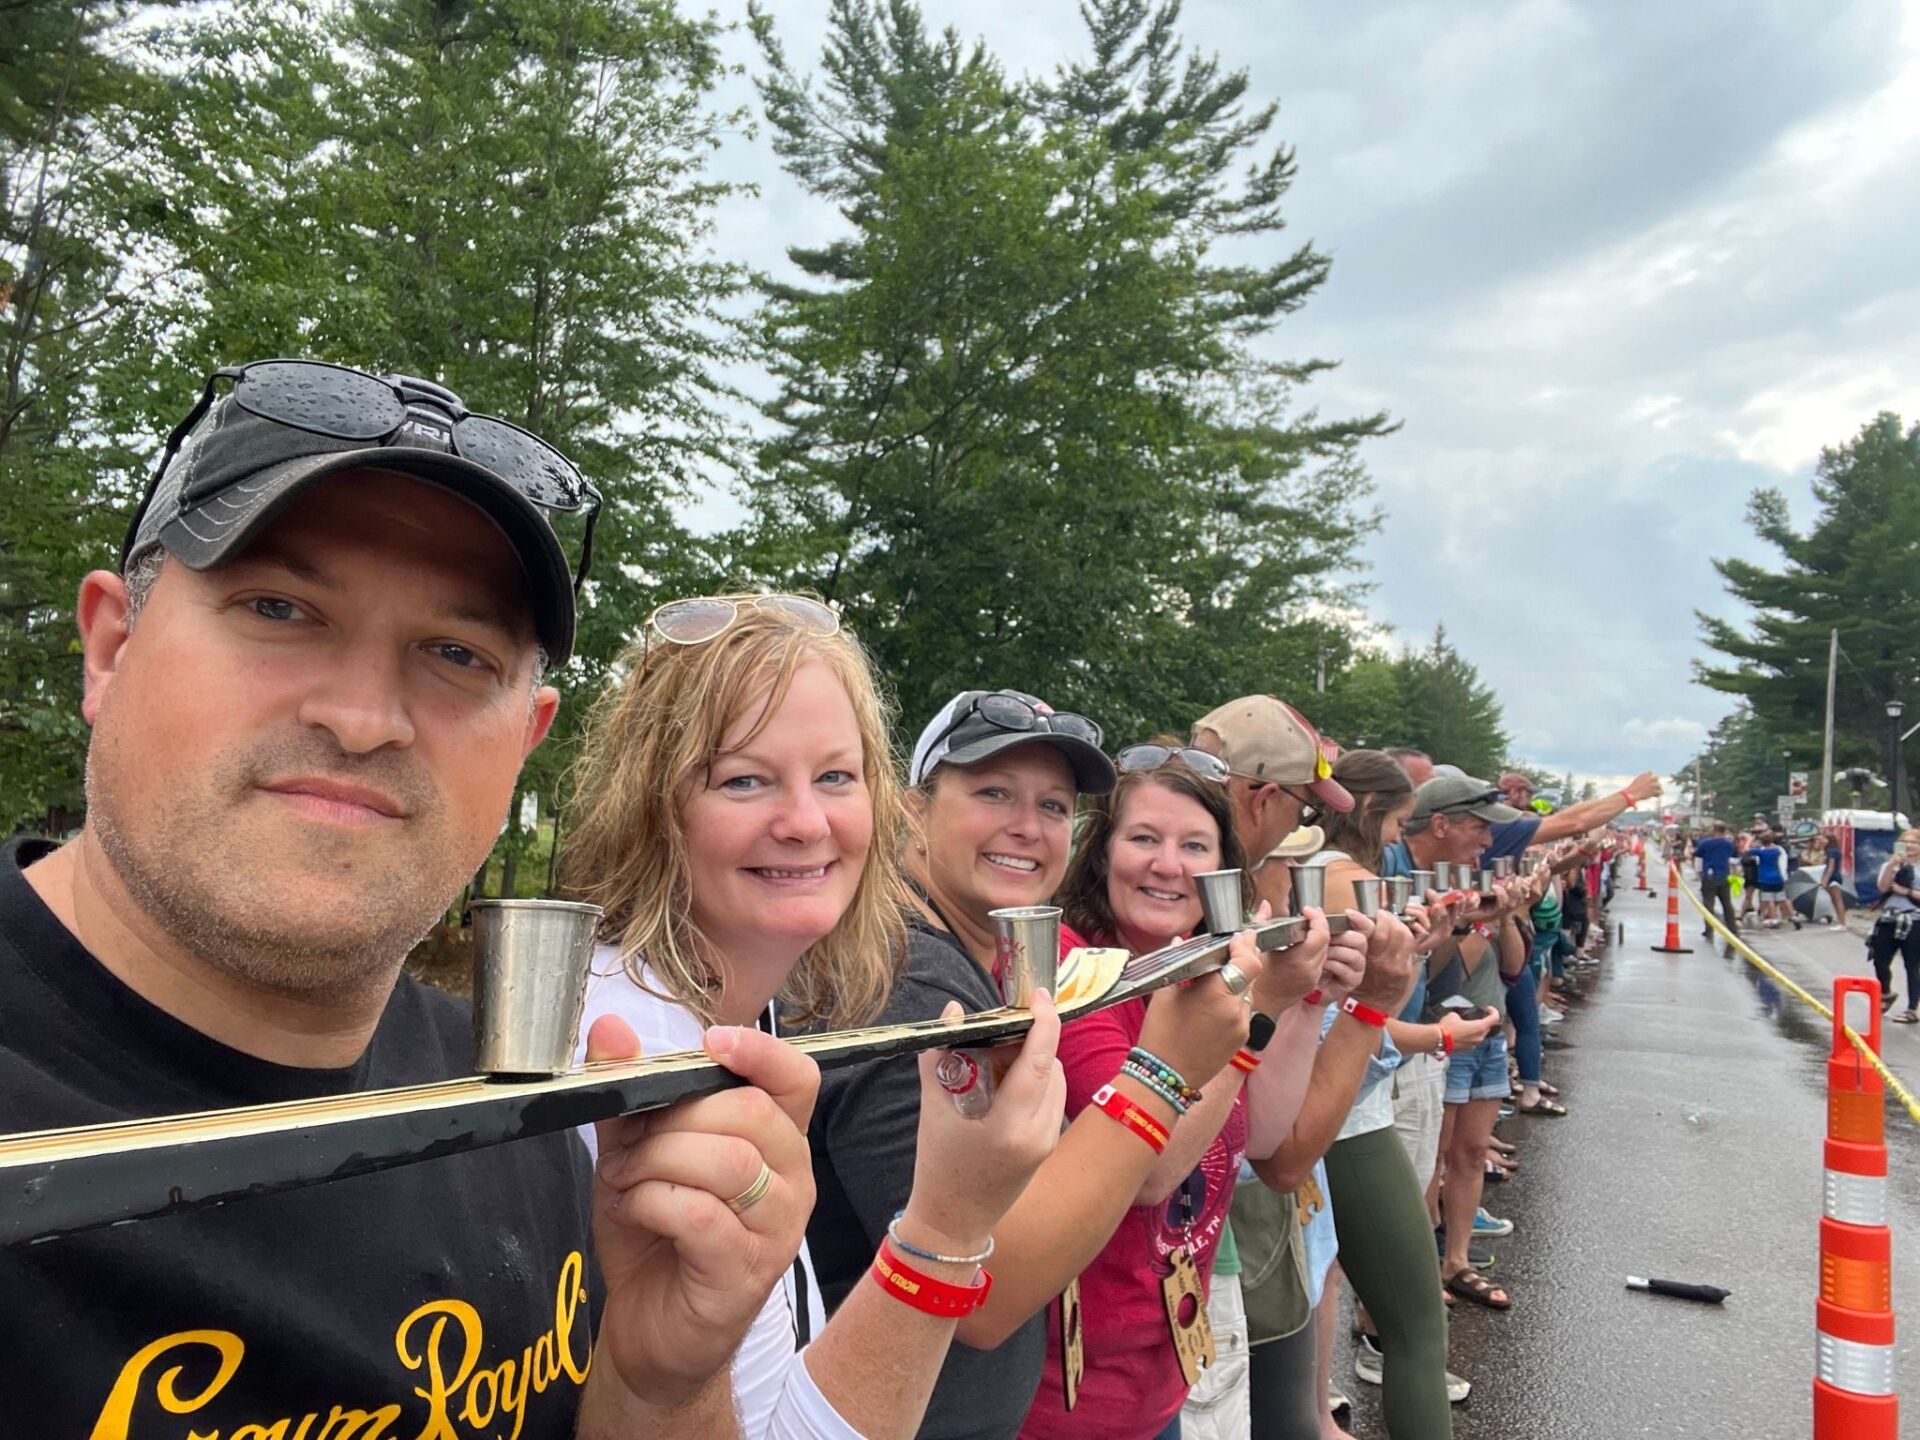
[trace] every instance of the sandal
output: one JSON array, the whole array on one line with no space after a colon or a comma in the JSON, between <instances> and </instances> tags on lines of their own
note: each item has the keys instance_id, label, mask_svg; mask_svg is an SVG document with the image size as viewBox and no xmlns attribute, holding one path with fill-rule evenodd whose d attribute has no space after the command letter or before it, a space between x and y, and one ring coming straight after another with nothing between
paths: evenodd
<instances>
[{"instance_id":1,"label":"sandal","mask_svg":"<svg viewBox=\"0 0 1920 1440\"><path fill-rule=\"evenodd\" d=\"M1460 1298L1489 1309L1505 1311L1511 1307L1511 1299L1501 1287L1495 1285L1471 1267L1456 1272L1445 1281L1447 1290Z\"/></svg>"},{"instance_id":2,"label":"sandal","mask_svg":"<svg viewBox=\"0 0 1920 1440\"><path fill-rule=\"evenodd\" d=\"M1542 1098L1532 1105L1516 1104L1516 1112L1523 1115L1541 1115L1553 1117L1565 1117L1568 1113L1568 1108L1544 1097L1544 1093Z\"/></svg>"},{"instance_id":3,"label":"sandal","mask_svg":"<svg viewBox=\"0 0 1920 1440\"><path fill-rule=\"evenodd\" d=\"M1909 1024L1920 1023L1920 1014L1913 1009L1909 1009L1891 1017L1891 1023Z\"/></svg>"},{"instance_id":4,"label":"sandal","mask_svg":"<svg viewBox=\"0 0 1920 1440\"><path fill-rule=\"evenodd\" d=\"M1562 1092L1556 1087L1543 1081L1537 1085L1538 1092L1543 1096L1557 1099Z\"/></svg>"}]
</instances>

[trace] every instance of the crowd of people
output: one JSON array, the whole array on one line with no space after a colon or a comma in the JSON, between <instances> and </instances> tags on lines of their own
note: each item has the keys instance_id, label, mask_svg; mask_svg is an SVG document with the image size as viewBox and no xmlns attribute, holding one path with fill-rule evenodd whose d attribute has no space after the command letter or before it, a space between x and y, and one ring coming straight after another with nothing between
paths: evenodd
<instances>
[{"instance_id":1,"label":"crowd of people","mask_svg":"<svg viewBox=\"0 0 1920 1440\"><path fill-rule=\"evenodd\" d=\"M833 609L812 596L746 593L678 599L657 609L596 698L577 765L560 890L604 911L578 1049L585 1060L698 1047L747 1083L726 1093L560 1135L1 1251L4 1434L832 1437L1325 1437L1340 1434L1333 1362L1343 1282L1355 1292L1357 1378L1379 1384L1388 1436L1444 1437L1471 1381L1449 1371L1447 1306L1524 1304L1483 1270L1485 1239L1513 1230L1481 1202L1521 1164L1500 1117L1565 1117L1542 1052L1604 941L1614 819L1659 792L1650 774L1616 794L1542 815L1523 774L1486 782L1415 750L1342 749L1281 698L1224 697L1175 734L1120 738L986 672L931 715L905 717L916 744L895 756L881 678ZM423 382L282 361L220 372L171 441L115 570L88 575L77 604L90 744L86 824L71 842L13 841L0 868L0 1130L34 1130L426 1083L471 1071L469 1016L400 968L494 843L517 774L561 703L545 675L572 653L578 583L549 518L598 500L567 459ZM1304 939L1264 954L1242 929L1222 971L1062 1023L1042 990L1028 1035L987 1067L991 1104L957 1102L953 1056L932 1052L820 1073L782 1036L999 1008L994 910L1051 903L1062 911L1061 946L1153 951L1204 927L1198 876L1239 871L1244 915L1303 914ZM1359 897L1395 875L1419 881L1399 913Z\"/></svg>"}]
</instances>

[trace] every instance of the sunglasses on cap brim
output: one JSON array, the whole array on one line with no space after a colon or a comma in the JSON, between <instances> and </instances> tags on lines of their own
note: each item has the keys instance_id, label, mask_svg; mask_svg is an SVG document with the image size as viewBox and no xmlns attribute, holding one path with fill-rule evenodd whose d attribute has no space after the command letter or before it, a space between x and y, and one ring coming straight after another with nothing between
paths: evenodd
<instances>
[{"instance_id":1,"label":"sunglasses on cap brim","mask_svg":"<svg viewBox=\"0 0 1920 1440\"><path fill-rule=\"evenodd\" d=\"M128 534L130 542L181 445L214 405L221 380L231 381L233 403L258 418L305 433L378 447L392 444L409 422L410 407L434 415L436 432L444 414L446 441L453 453L487 469L536 506L562 513L586 510L587 522L573 588L578 592L590 568L594 527L603 501L599 491L565 455L538 436L506 420L469 411L453 392L433 382L407 376L380 376L327 362L275 359L214 370L194 408L172 432ZM190 477L180 491L183 507L196 504L226 486L216 478L204 483Z\"/></svg>"}]
</instances>

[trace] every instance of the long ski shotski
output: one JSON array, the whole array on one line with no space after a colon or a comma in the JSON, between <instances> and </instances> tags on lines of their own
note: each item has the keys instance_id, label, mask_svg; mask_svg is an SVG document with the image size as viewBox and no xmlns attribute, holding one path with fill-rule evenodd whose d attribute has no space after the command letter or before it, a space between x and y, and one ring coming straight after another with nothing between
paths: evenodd
<instances>
[{"instance_id":1,"label":"long ski shotski","mask_svg":"<svg viewBox=\"0 0 1920 1440\"><path fill-rule=\"evenodd\" d=\"M670 1105L743 1083L698 1050L594 1064L554 1077L506 1081L474 1076L431 1085L0 1137L0 1244L43 1241L84 1230L156 1217L384 1170ZM1216 970L1227 960L1232 935L1201 935L1134 958L1113 950L1076 950L1061 967L1061 1018L1076 1018ZM1031 1010L999 1008L954 1022L936 1021L801 1036L789 1042L828 1069L935 1048L992 1046L1019 1038L1032 1026ZM1305 939L1306 921L1290 916L1251 925L1260 950L1285 950ZM1327 923L1335 935L1347 929L1345 916L1332 916Z\"/></svg>"}]
</instances>

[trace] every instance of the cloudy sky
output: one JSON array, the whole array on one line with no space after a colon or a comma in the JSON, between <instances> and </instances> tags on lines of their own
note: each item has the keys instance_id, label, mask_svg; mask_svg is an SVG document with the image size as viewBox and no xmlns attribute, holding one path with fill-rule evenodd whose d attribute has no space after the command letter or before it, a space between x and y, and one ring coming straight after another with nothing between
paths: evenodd
<instances>
[{"instance_id":1,"label":"cloudy sky","mask_svg":"<svg viewBox=\"0 0 1920 1440\"><path fill-rule=\"evenodd\" d=\"M1188 0L1183 25L1191 44L1248 68L1255 97L1280 101L1279 135L1298 150L1288 243L1307 237L1335 258L1331 282L1276 338L1280 353L1341 360L1313 397L1326 413L1388 411L1405 425L1367 453L1388 523L1369 549L1372 612L1414 643L1442 622L1501 694L1518 752L1548 768L1604 777L1677 767L1727 705L1690 681L1695 608L1727 609L1710 557L1763 554L1741 518L1752 489L1777 484L1808 515L1807 481L1821 446L1844 441L1880 408L1920 420L1920 0L1475 1ZM720 249L783 275L785 246L833 233L837 220L780 174L763 133L728 146L717 169L762 191L724 211ZM985 40L1014 72L1043 73L1083 47L1072 0L921 0L931 20ZM827 0L771 0L790 57L817 56ZM758 58L736 33L734 58L750 67Z\"/></svg>"}]
</instances>

